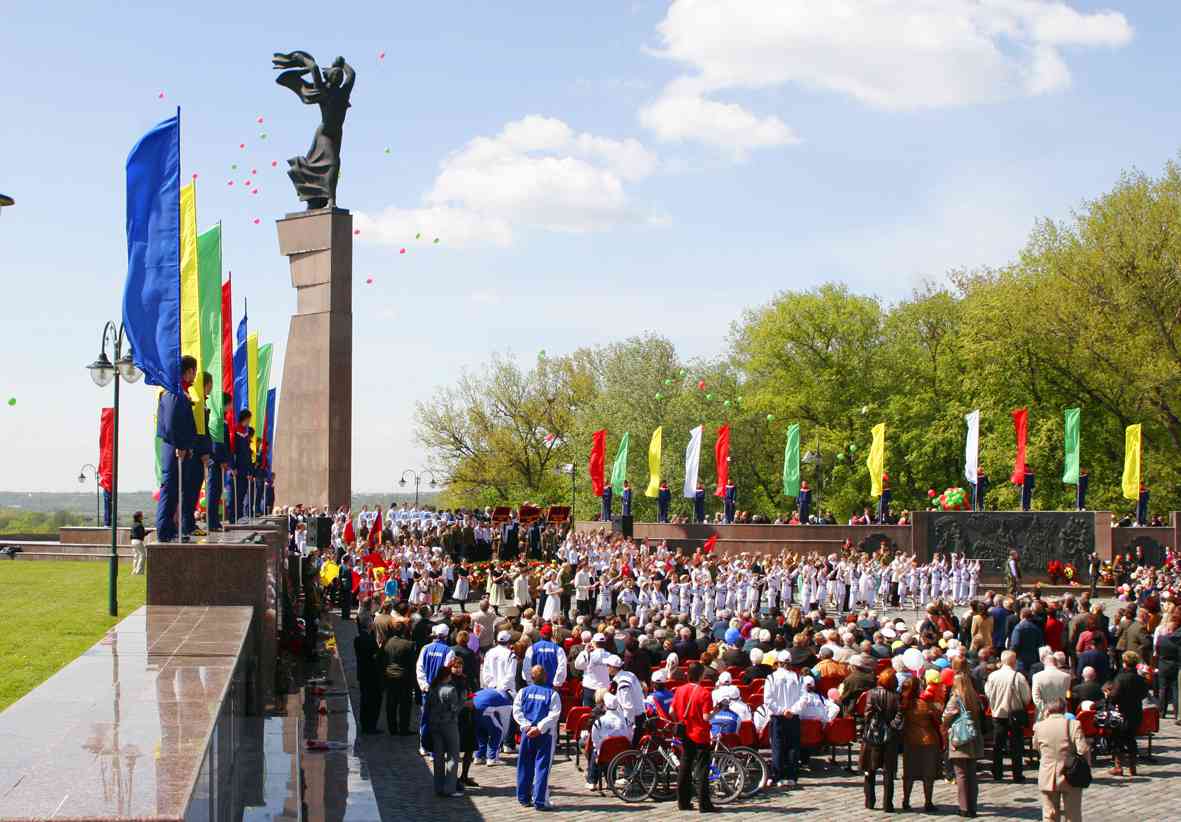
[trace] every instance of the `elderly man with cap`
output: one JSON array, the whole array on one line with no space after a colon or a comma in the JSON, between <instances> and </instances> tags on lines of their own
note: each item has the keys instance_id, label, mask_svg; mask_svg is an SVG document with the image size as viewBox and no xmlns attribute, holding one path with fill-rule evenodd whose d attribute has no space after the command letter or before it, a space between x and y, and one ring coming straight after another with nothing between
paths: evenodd
<instances>
[{"instance_id":1,"label":"elderly man with cap","mask_svg":"<svg viewBox=\"0 0 1181 822\"><path fill-rule=\"evenodd\" d=\"M477 712L476 729L477 742L474 761L490 766L498 764L500 748L511 717L516 681L518 660L511 648L512 634L503 630L497 634L495 647L489 650L484 659L480 674L481 689L473 698L473 706Z\"/></svg>"},{"instance_id":2,"label":"elderly man with cap","mask_svg":"<svg viewBox=\"0 0 1181 822\"><path fill-rule=\"evenodd\" d=\"M798 787L800 750L801 746L800 717L792 713L791 709L799 700L803 692L803 687L797 674L790 668L791 658L785 652L782 657L775 653L769 653L764 658L775 656L776 669L766 682L764 689L764 705L770 717L770 743L772 757L769 782L784 786Z\"/></svg>"},{"instance_id":3,"label":"elderly man with cap","mask_svg":"<svg viewBox=\"0 0 1181 822\"><path fill-rule=\"evenodd\" d=\"M528 647L525 652L523 662L524 669L531 671L534 665L540 665L546 672L546 685L555 688L560 688L565 683L568 672L566 655L563 649L552 640L553 634L553 627L548 622L539 629L540 639Z\"/></svg>"},{"instance_id":4,"label":"elderly man with cap","mask_svg":"<svg viewBox=\"0 0 1181 822\"><path fill-rule=\"evenodd\" d=\"M632 738L633 729L616 696L605 689L600 689L595 696L596 704L594 712L595 718L591 726L589 735L591 746L591 751L588 757L587 777L586 782L588 789L594 789L601 775L597 763L598 755L604 741L612 737Z\"/></svg>"},{"instance_id":5,"label":"elderly man with cap","mask_svg":"<svg viewBox=\"0 0 1181 822\"><path fill-rule=\"evenodd\" d=\"M590 642L584 645L575 660L574 665L576 669L583 672L582 681L583 685L582 706L593 707L595 703L595 694L598 690L609 688L611 681L611 677L604 660L613 654L606 648L607 640L603 633L595 633Z\"/></svg>"},{"instance_id":6,"label":"elderly man with cap","mask_svg":"<svg viewBox=\"0 0 1181 822\"><path fill-rule=\"evenodd\" d=\"M644 726L645 713L643 686L632 671L623 670L623 660L617 655L612 654L604 659L622 715L633 724L633 746L638 746L639 738Z\"/></svg>"},{"instance_id":7,"label":"elderly man with cap","mask_svg":"<svg viewBox=\"0 0 1181 822\"><path fill-rule=\"evenodd\" d=\"M429 725L429 715L427 697L431 684L442 668L450 663L454 655L446 640L449 632L449 627L441 623L434 626L431 633L435 640L424 647L419 654L416 665L416 675L418 684L422 694L420 724L420 753L424 756L428 754L430 742Z\"/></svg>"},{"instance_id":8,"label":"elderly man with cap","mask_svg":"<svg viewBox=\"0 0 1181 822\"><path fill-rule=\"evenodd\" d=\"M562 707L559 695L547 682L547 671L541 664L530 667L530 676L532 683L517 693L511 712L522 733L517 763L517 798L522 806L544 810L550 806L548 780L557 738L557 729Z\"/></svg>"}]
</instances>

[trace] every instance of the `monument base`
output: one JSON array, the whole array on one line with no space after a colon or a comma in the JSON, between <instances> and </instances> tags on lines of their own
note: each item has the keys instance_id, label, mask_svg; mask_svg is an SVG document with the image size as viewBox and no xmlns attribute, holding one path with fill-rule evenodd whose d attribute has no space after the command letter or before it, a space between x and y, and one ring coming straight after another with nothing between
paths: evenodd
<instances>
[{"instance_id":1,"label":"monument base","mask_svg":"<svg viewBox=\"0 0 1181 822\"><path fill-rule=\"evenodd\" d=\"M297 290L298 304L289 326L274 444L275 502L277 506L301 504L334 509L351 503L352 298L352 214L342 209L323 209L290 214L277 223L280 252L289 258L292 284Z\"/></svg>"}]
</instances>

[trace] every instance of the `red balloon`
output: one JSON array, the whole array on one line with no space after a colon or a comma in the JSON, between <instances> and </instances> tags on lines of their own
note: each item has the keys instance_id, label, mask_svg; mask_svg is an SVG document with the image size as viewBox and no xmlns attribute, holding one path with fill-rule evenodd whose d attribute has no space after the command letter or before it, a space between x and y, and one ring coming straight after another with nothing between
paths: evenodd
<instances>
[{"instance_id":1,"label":"red balloon","mask_svg":"<svg viewBox=\"0 0 1181 822\"><path fill-rule=\"evenodd\" d=\"M260 224L261 222L260 218L254 218L252 222L256 225Z\"/></svg>"},{"instance_id":2,"label":"red balloon","mask_svg":"<svg viewBox=\"0 0 1181 822\"><path fill-rule=\"evenodd\" d=\"M257 174L257 170L255 169L251 169L251 172L252 176L256 176Z\"/></svg>"},{"instance_id":3,"label":"red balloon","mask_svg":"<svg viewBox=\"0 0 1181 822\"><path fill-rule=\"evenodd\" d=\"M699 380L697 384L698 389L700 390L704 390L705 386L705 381L703 380Z\"/></svg>"},{"instance_id":4,"label":"red balloon","mask_svg":"<svg viewBox=\"0 0 1181 822\"><path fill-rule=\"evenodd\" d=\"M928 497L930 498L934 498L937 494L935 490L936 489L929 489L928 493Z\"/></svg>"},{"instance_id":5,"label":"red balloon","mask_svg":"<svg viewBox=\"0 0 1181 822\"><path fill-rule=\"evenodd\" d=\"M227 183L228 186L232 186L234 185L234 181L232 180L227 181Z\"/></svg>"},{"instance_id":6,"label":"red balloon","mask_svg":"<svg viewBox=\"0 0 1181 822\"><path fill-rule=\"evenodd\" d=\"M273 167L277 167L277 160L273 160L271 163L272 168Z\"/></svg>"},{"instance_id":7,"label":"red balloon","mask_svg":"<svg viewBox=\"0 0 1181 822\"><path fill-rule=\"evenodd\" d=\"M245 149L246 146L245 143L240 143L239 148L241 149Z\"/></svg>"},{"instance_id":8,"label":"red balloon","mask_svg":"<svg viewBox=\"0 0 1181 822\"><path fill-rule=\"evenodd\" d=\"M366 280L367 285L368 284L372 284L373 283L373 279L372 277L368 277Z\"/></svg>"}]
</instances>

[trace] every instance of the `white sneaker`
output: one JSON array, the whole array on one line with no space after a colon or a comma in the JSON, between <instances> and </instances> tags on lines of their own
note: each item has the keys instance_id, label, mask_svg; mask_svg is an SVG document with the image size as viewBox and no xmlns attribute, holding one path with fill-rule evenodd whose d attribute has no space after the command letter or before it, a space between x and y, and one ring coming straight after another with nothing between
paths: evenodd
<instances>
[{"instance_id":1,"label":"white sneaker","mask_svg":"<svg viewBox=\"0 0 1181 822\"><path fill-rule=\"evenodd\" d=\"M499 759L495 758L489 758L485 763L486 766L494 766L500 764Z\"/></svg>"},{"instance_id":2,"label":"white sneaker","mask_svg":"<svg viewBox=\"0 0 1181 822\"><path fill-rule=\"evenodd\" d=\"M486 761L482 758L476 758L472 760L475 765L484 765Z\"/></svg>"}]
</instances>

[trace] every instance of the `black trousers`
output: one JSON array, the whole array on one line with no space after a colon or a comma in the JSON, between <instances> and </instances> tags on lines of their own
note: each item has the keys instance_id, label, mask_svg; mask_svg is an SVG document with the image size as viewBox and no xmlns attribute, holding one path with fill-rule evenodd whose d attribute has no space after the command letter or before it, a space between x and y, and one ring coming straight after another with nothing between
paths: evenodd
<instances>
[{"instance_id":1,"label":"black trousers","mask_svg":"<svg viewBox=\"0 0 1181 822\"><path fill-rule=\"evenodd\" d=\"M708 808L712 805L709 794L709 774L712 752L710 744L699 744L686 737L682 739L683 746L677 781L677 795L679 808L683 810L691 808L695 779L698 803L701 808Z\"/></svg>"},{"instance_id":2,"label":"black trousers","mask_svg":"<svg viewBox=\"0 0 1181 822\"><path fill-rule=\"evenodd\" d=\"M1023 775L1023 725L1010 717L1000 718L993 717L993 765L992 770L994 779L999 780L1003 779L1003 760L1007 749L1011 760L1013 775L1014 779L1020 779Z\"/></svg>"},{"instance_id":3,"label":"black trousers","mask_svg":"<svg viewBox=\"0 0 1181 822\"><path fill-rule=\"evenodd\" d=\"M377 728L377 723L380 716L382 703L382 681L380 676L359 676L360 702L360 724L362 732L374 732Z\"/></svg>"},{"instance_id":4,"label":"black trousers","mask_svg":"<svg viewBox=\"0 0 1181 822\"><path fill-rule=\"evenodd\" d=\"M897 744L885 746L882 752L882 767L881 767L884 797L884 808L893 808L894 787L896 778L898 762L898 749ZM873 808L876 802L875 785L877 770L864 772L864 792L866 808Z\"/></svg>"},{"instance_id":5,"label":"black trousers","mask_svg":"<svg viewBox=\"0 0 1181 822\"><path fill-rule=\"evenodd\" d=\"M408 679L395 679L386 677L384 681L385 689L385 703L387 728L390 734L407 734L415 731L410 725L412 681Z\"/></svg>"}]
</instances>

